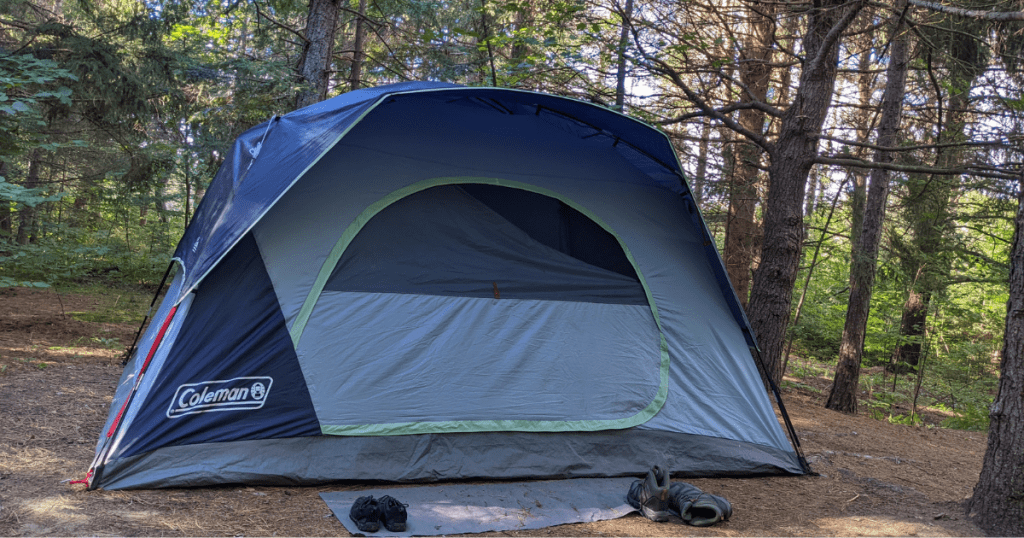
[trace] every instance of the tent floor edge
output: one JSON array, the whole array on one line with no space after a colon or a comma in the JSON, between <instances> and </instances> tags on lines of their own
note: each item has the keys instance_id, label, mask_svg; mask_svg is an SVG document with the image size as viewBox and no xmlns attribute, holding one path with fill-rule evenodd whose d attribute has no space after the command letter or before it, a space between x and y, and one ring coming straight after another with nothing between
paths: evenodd
<instances>
[{"instance_id":1,"label":"tent floor edge","mask_svg":"<svg viewBox=\"0 0 1024 538\"><path fill-rule=\"evenodd\" d=\"M664 462L676 477L709 477L799 476L803 474L798 458L792 451L747 442L682 433L634 428L630 429L572 433L492 432L449 434L426 434L376 437L320 436L239 441L172 446L106 462L103 489L125 489L204 486L225 483L290 486L319 484L338 481L367 481L401 483L480 479L514 480L625 476L638 476L649 470L652 461ZM567 459L563 454L580 455Z\"/></svg>"}]
</instances>

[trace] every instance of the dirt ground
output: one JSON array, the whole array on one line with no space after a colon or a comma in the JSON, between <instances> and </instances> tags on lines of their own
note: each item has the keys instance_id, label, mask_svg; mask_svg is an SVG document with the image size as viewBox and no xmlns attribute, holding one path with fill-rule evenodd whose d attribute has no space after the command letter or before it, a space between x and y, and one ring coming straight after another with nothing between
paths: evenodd
<instances>
[{"instance_id":1,"label":"dirt ground","mask_svg":"<svg viewBox=\"0 0 1024 538\"><path fill-rule=\"evenodd\" d=\"M108 296L65 295L58 298L52 290L0 289L0 536L74 535L175 536L307 535L312 536L348 535L318 496L319 492L361 488L358 484L336 484L317 487L225 487L139 491L84 491L84 487L63 482L84 477L121 370L119 355L132 339L137 325L80 321L66 312L88 312L112 301ZM536 531L494 533L498 535L575 536L627 535L764 536L981 536L983 532L964 518L962 503L977 481L987 438L984 433L895 425L862 416L848 416L822 409L822 396L810 390L785 390L784 398L808 459L819 476L688 480L702 489L728 498L734 505L733 519L710 528L687 527L679 522L653 523L636 514L609 521L552 527Z\"/></svg>"}]
</instances>

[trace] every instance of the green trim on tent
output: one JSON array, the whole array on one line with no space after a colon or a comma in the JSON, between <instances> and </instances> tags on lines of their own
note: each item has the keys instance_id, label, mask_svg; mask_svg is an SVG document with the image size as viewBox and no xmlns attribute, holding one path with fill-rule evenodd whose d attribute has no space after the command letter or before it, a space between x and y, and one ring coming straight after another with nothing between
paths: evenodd
<instances>
[{"instance_id":1,"label":"green trim on tent","mask_svg":"<svg viewBox=\"0 0 1024 538\"><path fill-rule=\"evenodd\" d=\"M659 313L649 286L630 249L615 231L589 210L552 190L517 181L497 178L463 176L434 178L421 181L395 191L367 207L344 231L324 262L290 330L293 344L297 350L304 330L330 276L351 242L371 219L390 205L408 196L436 186L465 184L484 184L524 190L556 199L577 210L612 235L616 239L636 273L646 295L660 338L659 348L661 353L659 388L651 402L637 414L623 419L562 421L494 420L426 422L364 425L321 425L322 432L327 435L360 436L376 436L463 432L508 431L555 432L568 431L592 431L629 428L647 422L659 412L667 399L670 359Z\"/></svg>"}]
</instances>

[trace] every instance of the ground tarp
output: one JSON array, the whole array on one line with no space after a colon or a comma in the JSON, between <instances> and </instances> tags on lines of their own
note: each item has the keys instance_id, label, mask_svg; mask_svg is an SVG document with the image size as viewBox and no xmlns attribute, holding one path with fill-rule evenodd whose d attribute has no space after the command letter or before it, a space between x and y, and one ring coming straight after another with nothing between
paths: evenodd
<instances>
[{"instance_id":1,"label":"ground tarp","mask_svg":"<svg viewBox=\"0 0 1024 538\"><path fill-rule=\"evenodd\" d=\"M635 511L626 501L626 493L635 478L591 478L543 481L507 482L484 484L447 484L413 487L394 487L320 493L323 499L349 533L357 535L382 536L445 535L494 531L538 529L563 524L591 522L618 518ZM356 498L370 494L376 498L389 495L408 505L408 524L405 532L393 533L383 527L375 533L361 533L349 516L350 509Z\"/></svg>"}]
</instances>

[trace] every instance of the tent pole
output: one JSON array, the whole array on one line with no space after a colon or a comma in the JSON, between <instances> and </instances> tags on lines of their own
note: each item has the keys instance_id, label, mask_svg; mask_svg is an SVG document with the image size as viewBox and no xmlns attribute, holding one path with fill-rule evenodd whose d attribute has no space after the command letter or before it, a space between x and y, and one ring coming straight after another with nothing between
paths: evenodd
<instances>
[{"instance_id":1,"label":"tent pole","mask_svg":"<svg viewBox=\"0 0 1024 538\"><path fill-rule=\"evenodd\" d=\"M753 346L758 365L765 378L768 382L777 402L793 447L798 457L798 460L803 470L807 474L814 475L818 474L811 469L802 452L800 442L787 411L784 405L779 388L768 373L760 350L757 346Z\"/></svg>"},{"instance_id":2,"label":"tent pole","mask_svg":"<svg viewBox=\"0 0 1024 538\"><path fill-rule=\"evenodd\" d=\"M98 487L103 473L105 461L115 441L117 433L123 423L123 419L128 411L144 376L147 372L148 365L159 347L167 330L177 311L177 307L172 307L161 327L145 360L141 366L133 387L126 397L125 401L106 435L106 440L100 454L94 461L95 467L91 470L93 473L87 489L92 490Z\"/></svg>"},{"instance_id":3,"label":"tent pole","mask_svg":"<svg viewBox=\"0 0 1024 538\"><path fill-rule=\"evenodd\" d=\"M153 311L153 308L167 280L174 265L175 261L173 259L169 264L151 302L150 307L143 319L130 347L126 351L120 366L125 367L136 350L136 346L143 330L149 318Z\"/></svg>"}]
</instances>

